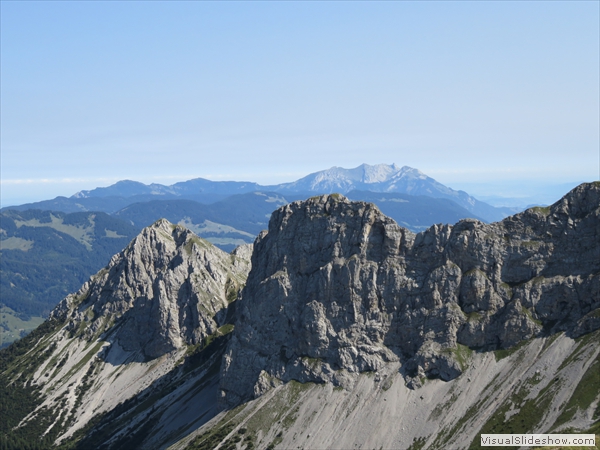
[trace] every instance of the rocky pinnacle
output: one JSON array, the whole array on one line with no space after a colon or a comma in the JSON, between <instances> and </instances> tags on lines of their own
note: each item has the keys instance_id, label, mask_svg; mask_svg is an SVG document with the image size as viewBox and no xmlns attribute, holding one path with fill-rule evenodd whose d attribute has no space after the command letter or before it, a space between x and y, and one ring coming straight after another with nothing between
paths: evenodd
<instances>
[{"instance_id":1,"label":"rocky pinnacle","mask_svg":"<svg viewBox=\"0 0 600 450\"><path fill-rule=\"evenodd\" d=\"M187 345L198 344L203 338L216 332L225 322L228 305L235 300L249 270L250 245L240 247L231 254L227 254L183 227L172 224L162 218L151 226L146 228L120 253L114 256L107 267L94 276L76 293L68 296L53 310L52 317L68 322L67 328L74 334L89 340L98 338L119 344L126 351L136 353L146 359L152 359Z\"/></svg>"}]
</instances>

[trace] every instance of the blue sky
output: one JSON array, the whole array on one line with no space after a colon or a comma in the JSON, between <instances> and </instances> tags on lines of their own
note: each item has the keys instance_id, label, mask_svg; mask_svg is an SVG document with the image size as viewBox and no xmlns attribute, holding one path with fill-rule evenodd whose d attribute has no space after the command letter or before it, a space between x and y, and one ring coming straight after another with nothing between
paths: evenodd
<instances>
[{"instance_id":1,"label":"blue sky","mask_svg":"<svg viewBox=\"0 0 600 450\"><path fill-rule=\"evenodd\" d=\"M599 179L599 2L150 2L1 2L1 190L2 206L64 195L125 179L168 184L196 177L279 183L336 165L349 168L362 164L393 163L415 167L451 187L476 186L517 186L524 180L542 185Z\"/></svg>"}]
</instances>

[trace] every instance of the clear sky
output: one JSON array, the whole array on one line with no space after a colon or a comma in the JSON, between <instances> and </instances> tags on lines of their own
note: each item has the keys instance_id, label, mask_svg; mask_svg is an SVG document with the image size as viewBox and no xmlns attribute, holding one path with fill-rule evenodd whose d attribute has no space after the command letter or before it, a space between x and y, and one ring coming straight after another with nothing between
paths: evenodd
<instances>
[{"instance_id":1,"label":"clear sky","mask_svg":"<svg viewBox=\"0 0 600 450\"><path fill-rule=\"evenodd\" d=\"M334 166L350 168L362 164L393 163L415 167L449 186L534 180L544 183L561 183L599 179L599 131L599 1L398 2L66 2L1 1L1 193L3 206L65 195L126 179L167 184L196 177L279 183Z\"/></svg>"}]
</instances>

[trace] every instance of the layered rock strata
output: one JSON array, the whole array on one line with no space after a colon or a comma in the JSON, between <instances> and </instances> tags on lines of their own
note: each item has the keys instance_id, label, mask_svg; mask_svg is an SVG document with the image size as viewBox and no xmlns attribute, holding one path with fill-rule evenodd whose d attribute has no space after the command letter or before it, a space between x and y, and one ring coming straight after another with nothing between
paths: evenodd
<instances>
[{"instance_id":1,"label":"layered rock strata","mask_svg":"<svg viewBox=\"0 0 600 450\"><path fill-rule=\"evenodd\" d=\"M391 362L401 362L401 371L410 387L418 387L425 377L452 380L463 372L472 351L505 348L537 335L565 331L574 337L599 328L600 286L600 183L580 185L551 207L532 209L490 225L468 219L453 225L435 225L417 236L382 214L372 203L351 202L336 193L286 205L273 213L268 230L256 239L251 271L238 308L234 332L223 361L221 387L223 407L257 396L276 385L289 380L327 382L350 387L359 372L378 371Z\"/></svg>"}]
</instances>

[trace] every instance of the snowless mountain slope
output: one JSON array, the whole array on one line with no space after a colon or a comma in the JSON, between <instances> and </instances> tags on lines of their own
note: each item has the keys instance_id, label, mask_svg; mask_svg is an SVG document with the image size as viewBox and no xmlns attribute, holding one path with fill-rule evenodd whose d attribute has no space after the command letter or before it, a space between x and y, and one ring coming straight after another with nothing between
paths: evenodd
<instances>
[{"instance_id":1,"label":"snowless mountain slope","mask_svg":"<svg viewBox=\"0 0 600 450\"><path fill-rule=\"evenodd\" d=\"M561 333L544 338L534 338L510 352L472 352L463 375L449 382L427 379L422 387L414 390L407 387L397 364L390 364L378 371L359 374L347 388L336 387L333 383L289 382L277 385L259 397L230 410L226 410L169 449L235 448L240 449L373 449L480 449L480 433L543 433L577 431L599 434L600 430L600 384L599 331L574 340Z\"/></svg>"}]
</instances>

